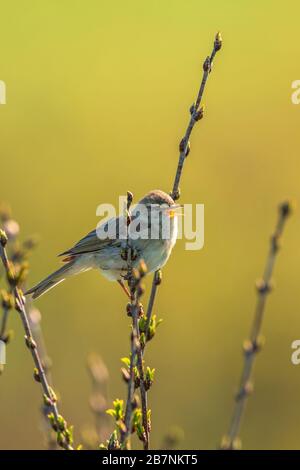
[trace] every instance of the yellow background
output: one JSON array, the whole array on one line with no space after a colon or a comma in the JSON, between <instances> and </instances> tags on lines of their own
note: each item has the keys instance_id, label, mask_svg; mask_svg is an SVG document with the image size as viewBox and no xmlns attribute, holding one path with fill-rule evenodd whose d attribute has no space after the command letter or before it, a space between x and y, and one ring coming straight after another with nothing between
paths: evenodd
<instances>
[{"instance_id":1,"label":"yellow background","mask_svg":"<svg viewBox=\"0 0 300 470\"><path fill-rule=\"evenodd\" d=\"M299 2L253 1L141 1L11 0L0 4L0 78L7 84L7 104L0 107L0 199L10 203L24 235L39 233L42 241L31 259L30 285L58 267L56 254L68 248L97 224L96 207L103 202L117 203L119 195L131 190L137 199L152 188L171 189L178 156L178 143L189 119L188 110L198 89L203 60L210 51L215 31L222 30L224 46L216 59L204 98L206 116L195 129L181 184L182 203L205 203L205 245L202 251L185 251L183 241L178 243L166 268L155 311L164 321L147 352L147 362L157 370L155 383L149 394L153 417L152 445L157 448L169 426L176 424L185 430L184 448L215 448L228 426L242 362L241 344L248 334L255 304L254 280L262 274L269 238L275 222L277 203L288 196L300 200L299 169L299 139L300 107L291 103L291 82L300 78L299 47ZM90 272L66 282L36 302L43 314L43 326L49 351L54 363L53 373L55 384L62 397L61 409L68 421L74 424L76 440L80 442L80 427L93 419L88 407L90 384L85 368L88 351L100 352L110 369L110 398L125 397L125 388L119 375L120 357L128 353L129 322L124 310L126 301L120 289L100 276L98 272ZM257 359L254 394L250 399L241 433L244 448L300 448L299 420L300 366L293 366L290 361L292 341L300 338L300 292L299 211L289 220L275 273L276 289L268 301L264 328L266 347ZM38 448L42 446L42 437L38 428L40 391L32 379L32 363L23 341L23 334L17 314L12 314L10 323L17 335L7 351L7 365L0 381L0 448Z\"/></svg>"}]
</instances>

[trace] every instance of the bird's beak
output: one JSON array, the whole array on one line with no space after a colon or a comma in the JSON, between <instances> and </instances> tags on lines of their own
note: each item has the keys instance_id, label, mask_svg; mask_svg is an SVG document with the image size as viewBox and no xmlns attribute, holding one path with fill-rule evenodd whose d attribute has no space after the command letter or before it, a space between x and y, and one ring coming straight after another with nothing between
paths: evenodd
<instances>
[{"instance_id":1,"label":"bird's beak","mask_svg":"<svg viewBox=\"0 0 300 470\"><path fill-rule=\"evenodd\" d=\"M173 204L168 210L168 215L170 218L174 218L177 214L178 216L177 211L178 209L182 209L183 205L177 204Z\"/></svg>"}]
</instances>

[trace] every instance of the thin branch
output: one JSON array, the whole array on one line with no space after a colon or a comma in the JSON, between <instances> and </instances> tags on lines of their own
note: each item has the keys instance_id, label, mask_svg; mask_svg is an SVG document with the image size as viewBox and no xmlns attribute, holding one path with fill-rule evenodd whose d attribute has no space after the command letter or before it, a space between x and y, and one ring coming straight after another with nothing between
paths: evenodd
<instances>
[{"instance_id":1,"label":"thin branch","mask_svg":"<svg viewBox=\"0 0 300 470\"><path fill-rule=\"evenodd\" d=\"M139 345L136 325L138 316L138 308L135 300L132 304L131 314L132 316L132 324L131 343L131 347L130 366L129 373L130 375L128 383L128 390L126 406L124 422L125 424L125 428L122 434L121 439L121 444L128 448L128 440L131 433L131 421L133 409L133 402L135 386L135 373L134 369L136 356Z\"/></svg>"},{"instance_id":2,"label":"thin branch","mask_svg":"<svg viewBox=\"0 0 300 470\"><path fill-rule=\"evenodd\" d=\"M146 337L148 332L151 320L154 304L158 286L161 284L162 278L162 274L161 270L157 270L154 274L153 279L150 296L148 304L146 316L147 318L146 327L145 331Z\"/></svg>"},{"instance_id":3,"label":"thin branch","mask_svg":"<svg viewBox=\"0 0 300 470\"><path fill-rule=\"evenodd\" d=\"M202 100L209 74L212 70L213 60L216 54L222 48L222 38L220 32L218 32L215 37L213 48L211 55L206 58L203 64L203 74L200 86L195 103L194 102L190 108L190 119L184 136L181 140L179 146L179 158L171 195L174 201L178 200L180 196L180 190L179 186L185 160L190 151L190 142L189 140L193 129L196 122L203 118L204 109L201 105ZM152 283L151 293L147 310L147 332L149 327L158 286L161 282L161 270L155 272Z\"/></svg>"},{"instance_id":4,"label":"thin branch","mask_svg":"<svg viewBox=\"0 0 300 470\"><path fill-rule=\"evenodd\" d=\"M265 308L267 296L271 291L272 286L271 281L276 256L280 247L280 240L285 224L287 218L291 212L291 207L288 202L284 202L279 207L278 220L273 234L270 241L270 247L263 276L263 278L257 282L257 286L258 297L252 326L250 334L250 339L245 341L243 346L244 354L244 364L241 376L239 390L235 399L235 405L229 429L228 435L223 438L221 448L231 450L241 448L240 438L238 437L247 399L253 388L251 381L251 377L256 355L261 350L263 343L262 338L260 337Z\"/></svg>"},{"instance_id":5,"label":"thin branch","mask_svg":"<svg viewBox=\"0 0 300 470\"><path fill-rule=\"evenodd\" d=\"M2 227L7 236L8 240L6 247L7 253L9 258L13 264L15 275L18 281L16 285L25 291L26 278L28 273L28 264L27 259L32 250L36 247L37 241L36 237L31 236L22 243L19 242L20 227L17 221L13 219L9 206L0 204L0 219ZM36 308L32 308L31 301L27 302L28 319L37 348L50 386L53 387L50 371L51 361L47 353L41 325L41 314ZM3 312L2 320L0 330L0 338L7 343L11 340L12 332L7 330L9 311L14 309L14 303L11 286L8 291L1 291L1 297ZM57 448L57 443L48 416L51 410L44 402L41 407L43 429L46 439L47 449L51 450Z\"/></svg>"},{"instance_id":6,"label":"thin branch","mask_svg":"<svg viewBox=\"0 0 300 470\"><path fill-rule=\"evenodd\" d=\"M22 322L25 333L25 343L31 353L35 367L35 371L34 376L37 381L40 382L43 390L45 403L49 406L53 417L53 427L57 433L58 443L62 448L69 450L73 450L71 443L72 438L70 429L67 428L66 422L58 412L56 395L50 386L48 382L44 368L38 352L36 342L34 341L25 305L25 299L21 290L17 286L15 275L12 265L8 259L5 247L7 242L7 237L4 231L0 230L0 255L6 274L7 279L11 287L15 303L15 308L19 314Z\"/></svg>"},{"instance_id":7,"label":"thin branch","mask_svg":"<svg viewBox=\"0 0 300 470\"><path fill-rule=\"evenodd\" d=\"M8 238L8 241L14 245L17 238L19 234L20 228L18 223L12 218L10 206L2 203L0 205L0 218L1 226L4 230ZM11 293L11 288L9 291L1 290L1 303L3 312L2 314L0 330L0 339L7 344L9 343L12 335L7 329L9 315L9 311L12 309L14 304ZM3 369L0 364L0 373Z\"/></svg>"},{"instance_id":8,"label":"thin branch","mask_svg":"<svg viewBox=\"0 0 300 470\"><path fill-rule=\"evenodd\" d=\"M148 419L148 402L145 378L143 360L143 350L139 341L137 349L137 363L140 381L141 409L142 407L142 421L145 434L145 438L143 444L144 450L148 450L150 446L149 426ZM140 335L138 322L138 318L136 316L135 320L135 328L137 332L137 337L140 338Z\"/></svg>"},{"instance_id":9,"label":"thin branch","mask_svg":"<svg viewBox=\"0 0 300 470\"><path fill-rule=\"evenodd\" d=\"M33 337L36 343L39 356L44 369L47 380L50 387L53 388L53 384L51 372L52 361L48 354L45 342L41 324L42 317L40 311L36 308L32 308L31 304L27 307L28 313L28 318ZM53 450L57 448L57 442L55 438L51 424L49 420L48 416L51 411L47 403L44 402L41 406L42 422L43 429L45 437L45 445L48 450Z\"/></svg>"},{"instance_id":10,"label":"thin branch","mask_svg":"<svg viewBox=\"0 0 300 470\"><path fill-rule=\"evenodd\" d=\"M190 111L191 116L184 136L181 141L179 145L179 150L180 152L178 164L171 195L174 200L178 200L180 196L180 192L179 185L182 173L184 162L190 151L190 144L189 140L193 129L196 122L202 119L204 110L203 107L200 107L208 77L212 69L213 60L217 52L221 49L222 45L222 41L221 34L218 32L215 38L214 43L213 49L211 55L206 58L203 64L203 74L198 94L195 103L191 106Z\"/></svg>"},{"instance_id":11,"label":"thin branch","mask_svg":"<svg viewBox=\"0 0 300 470\"><path fill-rule=\"evenodd\" d=\"M131 349L128 386L128 391L124 421L125 425L125 429L121 436L121 444L128 448L128 441L132 427L131 423L133 408L133 403L135 387L135 364L137 364L140 381L139 385L141 394L143 423L145 436L144 443L144 449L148 449L149 445L149 438L147 414L147 400L144 376L142 350L140 340L139 321L139 317L141 309L140 299L144 292L144 288L141 283L142 278L146 275L146 267L143 262L140 263L139 270L132 269L132 262L134 258L134 254L129 244L129 237L127 232L125 260L127 260L127 277L131 300L129 307L129 313L132 318ZM130 207L133 200L133 195L128 190L127 195L127 206L126 208L127 230L131 221Z\"/></svg>"}]
</instances>

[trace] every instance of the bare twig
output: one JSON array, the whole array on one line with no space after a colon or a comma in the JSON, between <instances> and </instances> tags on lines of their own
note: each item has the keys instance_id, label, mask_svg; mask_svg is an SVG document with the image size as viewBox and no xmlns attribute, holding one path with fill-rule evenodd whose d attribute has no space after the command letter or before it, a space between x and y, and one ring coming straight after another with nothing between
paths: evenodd
<instances>
[{"instance_id":1,"label":"bare twig","mask_svg":"<svg viewBox=\"0 0 300 470\"><path fill-rule=\"evenodd\" d=\"M48 354L41 325L41 321L42 319L40 311L36 308L32 308L31 303L28 308L28 318L33 337L36 343L39 356L44 369L47 380L50 387L53 388L53 382L51 372L52 361ZM48 416L50 412L51 414L51 409L48 404L44 401L41 406L42 421L42 425L43 431L45 438L45 445L48 450L53 450L57 448L57 442L50 422Z\"/></svg>"},{"instance_id":2,"label":"bare twig","mask_svg":"<svg viewBox=\"0 0 300 470\"><path fill-rule=\"evenodd\" d=\"M261 349L263 344L263 340L260 336L264 314L267 295L270 293L272 287L271 282L272 274L277 253L280 247L280 238L282 234L286 220L291 211L291 207L288 202L284 202L279 207L278 220L273 234L270 241L270 247L263 276L256 284L258 296L253 322L250 335L250 339L245 341L243 346L244 354L244 364L241 376L239 390L236 396L234 409L230 424L228 435L224 437L221 444L221 448L232 450L237 449L241 447L241 443L238 436L245 407L247 398L253 389L251 378L253 368L256 355Z\"/></svg>"},{"instance_id":3,"label":"bare twig","mask_svg":"<svg viewBox=\"0 0 300 470\"><path fill-rule=\"evenodd\" d=\"M67 424L63 417L59 414L56 402L58 401L53 390L49 385L43 365L38 352L36 342L34 341L25 305L25 299L22 292L17 286L17 280L12 265L8 259L5 247L7 242L7 237L4 231L0 230L0 255L9 285L10 284L15 304L15 308L19 314L22 322L25 333L25 343L31 353L35 367L34 374L34 378L41 383L44 395L44 400L51 411L49 418L55 431L57 432L57 440L59 445L63 448L68 450L72 450L72 432L70 428L67 428Z\"/></svg>"},{"instance_id":4,"label":"bare twig","mask_svg":"<svg viewBox=\"0 0 300 470\"><path fill-rule=\"evenodd\" d=\"M200 86L196 100L191 106L190 111L191 116L184 136L181 140L179 146L179 158L171 195L174 201L178 200L180 196L180 190L179 185L185 160L190 151L190 144L189 140L193 129L196 122L203 118L204 109L201 103L208 77L212 69L213 61L216 54L222 47L222 38L220 32L218 32L215 37L213 49L211 55L206 58L203 64L203 74ZM149 326L153 309L157 288L161 281L161 272L157 271L154 275L152 285L151 293L147 311L147 324Z\"/></svg>"},{"instance_id":5,"label":"bare twig","mask_svg":"<svg viewBox=\"0 0 300 470\"><path fill-rule=\"evenodd\" d=\"M180 142L179 147L180 154L172 191L171 195L174 200L178 200L180 196L180 192L179 185L182 173L184 162L190 151L190 144L189 139L192 131L196 122L203 118L204 107L200 107L205 88L209 74L212 68L213 60L217 52L221 49L222 45L222 41L221 34L218 32L215 38L214 43L213 49L211 55L206 58L203 64L203 74L200 86L196 100L191 106L190 111L191 116L184 136Z\"/></svg>"}]
</instances>

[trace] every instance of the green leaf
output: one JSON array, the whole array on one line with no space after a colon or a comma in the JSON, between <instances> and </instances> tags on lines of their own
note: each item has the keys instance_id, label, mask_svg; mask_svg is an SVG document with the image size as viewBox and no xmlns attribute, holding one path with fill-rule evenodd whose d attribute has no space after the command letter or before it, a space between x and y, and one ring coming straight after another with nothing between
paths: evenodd
<instances>
[{"instance_id":1,"label":"green leaf","mask_svg":"<svg viewBox=\"0 0 300 470\"><path fill-rule=\"evenodd\" d=\"M116 414L114 409L108 409L107 408L106 413L114 418L115 418Z\"/></svg>"},{"instance_id":2,"label":"green leaf","mask_svg":"<svg viewBox=\"0 0 300 470\"><path fill-rule=\"evenodd\" d=\"M123 362L129 369L130 367L130 359L127 357L123 357L122 359L121 357L121 362Z\"/></svg>"}]
</instances>

